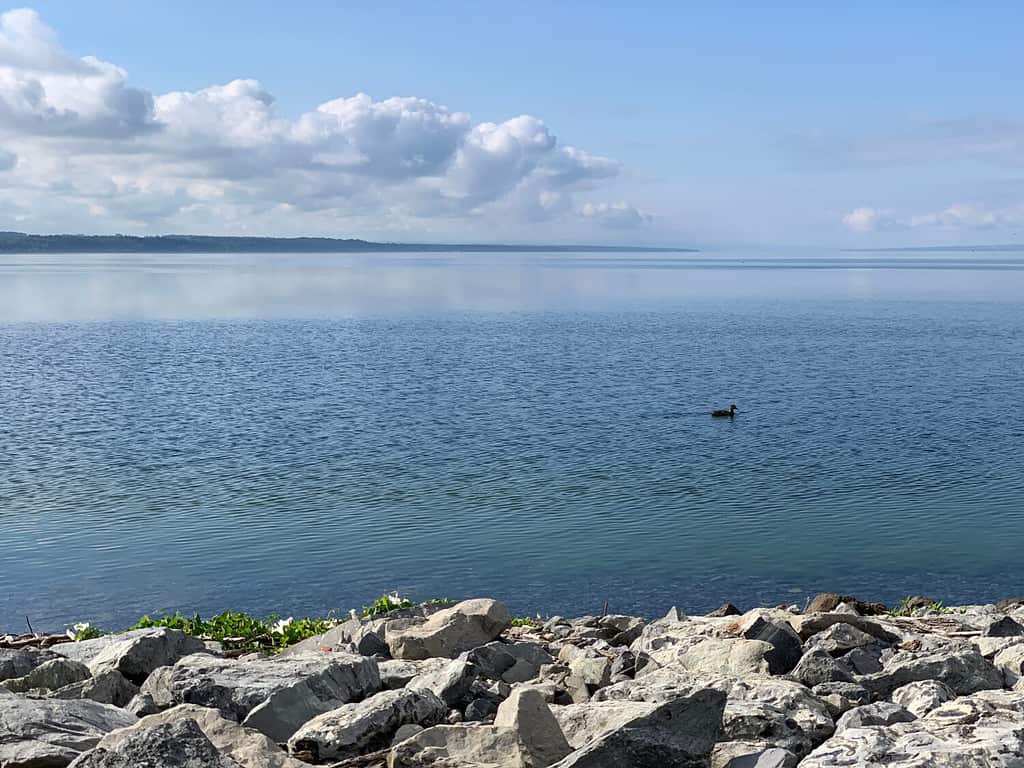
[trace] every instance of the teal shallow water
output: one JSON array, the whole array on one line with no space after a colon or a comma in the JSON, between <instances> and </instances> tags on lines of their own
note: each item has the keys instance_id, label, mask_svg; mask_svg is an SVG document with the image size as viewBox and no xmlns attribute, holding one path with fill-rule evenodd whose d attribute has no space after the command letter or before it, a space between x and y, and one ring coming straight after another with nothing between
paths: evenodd
<instances>
[{"instance_id":1,"label":"teal shallow water","mask_svg":"<svg viewBox=\"0 0 1024 768\"><path fill-rule=\"evenodd\" d=\"M616 611L702 610L721 603L788 602L829 587L889 600L917 591L956 603L1024 592L1019 566L1024 536L1024 261L1018 255L871 257L837 254L768 258L742 254L429 256L0 257L0 629L59 625L81 618L116 626L149 611L240 609L291 614L349 610L392 588L420 598L485 594L504 598L516 611L583 612L609 604ZM712 420L706 411L733 402L740 406L736 420Z\"/></svg>"}]
</instances>

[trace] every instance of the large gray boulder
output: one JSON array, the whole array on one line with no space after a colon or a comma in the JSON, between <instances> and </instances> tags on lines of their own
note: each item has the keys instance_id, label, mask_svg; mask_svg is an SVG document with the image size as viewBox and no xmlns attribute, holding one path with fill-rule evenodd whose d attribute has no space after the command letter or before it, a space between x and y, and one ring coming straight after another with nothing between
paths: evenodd
<instances>
[{"instance_id":1,"label":"large gray boulder","mask_svg":"<svg viewBox=\"0 0 1024 768\"><path fill-rule=\"evenodd\" d=\"M185 657L172 666L156 670L142 686L141 693L150 695L157 707L164 708L183 703L192 703L214 708L280 742L286 741L303 723L322 713L346 703L360 700L380 690L379 673L375 659L342 653L321 653L285 657L277 656L234 660L199 654Z\"/></svg>"},{"instance_id":2,"label":"large gray boulder","mask_svg":"<svg viewBox=\"0 0 1024 768\"><path fill-rule=\"evenodd\" d=\"M826 651L819 649L815 649L806 652L790 674L792 678L810 688L829 682L853 682L853 678L845 667L838 662Z\"/></svg>"},{"instance_id":3,"label":"large gray boulder","mask_svg":"<svg viewBox=\"0 0 1024 768\"><path fill-rule=\"evenodd\" d=\"M899 642L901 638L900 629L894 624L886 622L879 619L847 613L811 613L790 616L788 620L800 637L806 641L812 636L821 632L836 624L843 623L849 625L870 635L884 643L890 644Z\"/></svg>"},{"instance_id":4,"label":"large gray boulder","mask_svg":"<svg viewBox=\"0 0 1024 768\"><path fill-rule=\"evenodd\" d=\"M139 731L185 720L194 721L219 752L244 768L309 768L306 763L292 758L266 735L222 717L216 710L191 704L184 704L138 720L137 724L110 733L97 744L97 748L111 752L121 752L123 742Z\"/></svg>"},{"instance_id":5,"label":"large gray boulder","mask_svg":"<svg viewBox=\"0 0 1024 768\"><path fill-rule=\"evenodd\" d=\"M173 664L183 657L191 654L205 653L206 647L203 641L175 629L161 627L136 630L79 642L66 643L59 646L59 654L86 664L94 676L110 670L116 670L133 683L141 685L155 669Z\"/></svg>"},{"instance_id":6,"label":"large gray boulder","mask_svg":"<svg viewBox=\"0 0 1024 768\"><path fill-rule=\"evenodd\" d=\"M450 708L460 708L465 702L470 693L473 682L476 678L475 669L473 665L462 659L448 661L440 668L420 674L408 682L406 688L411 689L428 691L438 697Z\"/></svg>"},{"instance_id":7,"label":"large gray boulder","mask_svg":"<svg viewBox=\"0 0 1024 768\"><path fill-rule=\"evenodd\" d=\"M659 705L650 712L624 724L605 736L586 745L556 764L557 768L607 768L611 766L630 766L634 768L664 768L671 765L680 768L706 768L719 733L726 697L723 692L712 688L706 688L686 697L680 697Z\"/></svg>"},{"instance_id":8,"label":"large gray boulder","mask_svg":"<svg viewBox=\"0 0 1024 768\"><path fill-rule=\"evenodd\" d=\"M700 637L697 641L691 644L680 643L661 652L656 660L657 664L704 674L759 675L767 675L771 671L767 656L775 652L775 647L764 641L739 638Z\"/></svg>"},{"instance_id":9,"label":"large gray boulder","mask_svg":"<svg viewBox=\"0 0 1024 768\"><path fill-rule=\"evenodd\" d=\"M116 729L129 726L136 722L136 717L121 709L89 700L61 700L29 698L10 693L0 694L0 765L4 768L47 768L67 765L81 753L94 747L104 735Z\"/></svg>"},{"instance_id":10,"label":"large gray boulder","mask_svg":"<svg viewBox=\"0 0 1024 768\"><path fill-rule=\"evenodd\" d=\"M571 748L578 749L593 741L597 740L632 721L649 714L657 708L658 704L649 702L620 700L618 701L596 701L552 707L552 712Z\"/></svg>"},{"instance_id":11,"label":"large gray boulder","mask_svg":"<svg viewBox=\"0 0 1024 768\"><path fill-rule=\"evenodd\" d=\"M495 641L469 651L463 657L477 668L479 674L492 680L503 680L510 683L521 682L535 678L543 665L551 664L554 660L544 647L538 643L526 641L511 643Z\"/></svg>"},{"instance_id":12,"label":"large gray boulder","mask_svg":"<svg viewBox=\"0 0 1024 768\"><path fill-rule=\"evenodd\" d=\"M518 688L498 708L494 723L495 727L505 727L513 729L519 734L520 742L530 758L530 764L539 768L551 765L568 755L572 750L550 709L539 692L529 688Z\"/></svg>"},{"instance_id":13,"label":"large gray boulder","mask_svg":"<svg viewBox=\"0 0 1024 768\"><path fill-rule=\"evenodd\" d=\"M24 677L37 667L49 661L60 658L59 654L49 650L31 649L14 649L0 648L0 681Z\"/></svg>"},{"instance_id":14,"label":"large gray boulder","mask_svg":"<svg viewBox=\"0 0 1024 768\"><path fill-rule=\"evenodd\" d=\"M0 685L11 691L20 693L36 690L50 691L88 679L91 675L88 667L78 662L64 658L56 658L45 662L36 667L24 676L0 681Z\"/></svg>"},{"instance_id":15,"label":"large gray boulder","mask_svg":"<svg viewBox=\"0 0 1024 768\"><path fill-rule=\"evenodd\" d=\"M119 742L115 749L96 748L78 757L72 764L73 768L241 768L238 763L221 753L205 735L194 720L186 719L134 731Z\"/></svg>"},{"instance_id":16,"label":"large gray boulder","mask_svg":"<svg viewBox=\"0 0 1024 768\"><path fill-rule=\"evenodd\" d=\"M988 689L1003 688L1003 673L975 650L959 650L951 652L943 652L924 654L915 654L908 652L899 652L885 662L883 671L860 677L858 682L878 697L888 697L895 689L912 682L927 680L937 680L945 684L958 695L965 695Z\"/></svg>"},{"instance_id":17,"label":"large gray boulder","mask_svg":"<svg viewBox=\"0 0 1024 768\"><path fill-rule=\"evenodd\" d=\"M792 670L800 660L804 652L800 637L787 622L772 620L771 612L757 611L742 617L738 622L739 634L746 639L767 642L773 648L765 654L770 674L777 675L786 673Z\"/></svg>"},{"instance_id":18,"label":"large gray boulder","mask_svg":"<svg viewBox=\"0 0 1024 768\"><path fill-rule=\"evenodd\" d=\"M78 682L72 683L52 691L49 695L54 698L63 699L88 699L120 707L126 707L139 692L139 688L125 678L115 670L111 670Z\"/></svg>"},{"instance_id":19,"label":"large gray boulder","mask_svg":"<svg viewBox=\"0 0 1024 768\"><path fill-rule=\"evenodd\" d=\"M1017 644L1004 648L996 653L993 660L995 667L1000 670L1004 678L1005 687L1013 687L1024 675L1024 644Z\"/></svg>"},{"instance_id":20,"label":"large gray boulder","mask_svg":"<svg viewBox=\"0 0 1024 768\"><path fill-rule=\"evenodd\" d=\"M907 710L919 718L941 705L956 698L956 694L945 684L936 680L925 680L906 684L893 691L890 698L893 703Z\"/></svg>"},{"instance_id":21,"label":"large gray boulder","mask_svg":"<svg viewBox=\"0 0 1024 768\"><path fill-rule=\"evenodd\" d=\"M342 760L388 747L394 735L401 726L411 724L427 727L442 723L449 711L445 703L431 692L405 689L380 693L362 702L344 705L315 717L296 731L288 741L289 753L308 755L315 762Z\"/></svg>"},{"instance_id":22,"label":"large gray boulder","mask_svg":"<svg viewBox=\"0 0 1024 768\"><path fill-rule=\"evenodd\" d=\"M756 701L728 700L724 712L719 740L723 742L737 742L758 743L765 747L774 747L782 749L802 757L809 753L813 746L812 740L803 730L797 722L788 716L786 711L775 706Z\"/></svg>"},{"instance_id":23,"label":"large gray boulder","mask_svg":"<svg viewBox=\"0 0 1024 768\"><path fill-rule=\"evenodd\" d=\"M854 649L870 645L878 641L874 636L845 622L839 622L832 625L810 637L805 644L806 650L821 650L833 656L840 656Z\"/></svg>"},{"instance_id":24,"label":"large gray boulder","mask_svg":"<svg viewBox=\"0 0 1024 768\"><path fill-rule=\"evenodd\" d=\"M454 658L460 654L492 641L510 626L511 618L507 609L502 603L491 599L475 599L462 602L433 614L422 623L393 631L389 624L386 640L392 656L401 659L423 659L433 657Z\"/></svg>"}]
</instances>

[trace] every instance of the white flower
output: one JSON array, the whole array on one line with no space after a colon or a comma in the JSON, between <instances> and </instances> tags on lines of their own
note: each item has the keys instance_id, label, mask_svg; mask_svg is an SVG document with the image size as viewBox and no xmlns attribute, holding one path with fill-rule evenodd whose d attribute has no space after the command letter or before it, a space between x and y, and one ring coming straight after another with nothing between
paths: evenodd
<instances>
[{"instance_id":1,"label":"white flower","mask_svg":"<svg viewBox=\"0 0 1024 768\"><path fill-rule=\"evenodd\" d=\"M401 605L403 600L397 591L386 596L390 604L397 607Z\"/></svg>"},{"instance_id":2,"label":"white flower","mask_svg":"<svg viewBox=\"0 0 1024 768\"><path fill-rule=\"evenodd\" d=\"M73 640L77 637L77 635L85 631L90 628L90 623L86 622L81 622L73 625L66 633L69 638Z\"/></svg>"},{"instance_id":3,"label":"white flower","mask_svg":"<svg viewBox=\"0 0 1024 768\"><path fill-rule=\"evenodd\" d=\"M273 625L271 629L272 633L277 634L282 634L285 628L290 625L293 621L293 617L288 617L287 619L283 619L279 620Z\"/></svg>"}]
</instances>

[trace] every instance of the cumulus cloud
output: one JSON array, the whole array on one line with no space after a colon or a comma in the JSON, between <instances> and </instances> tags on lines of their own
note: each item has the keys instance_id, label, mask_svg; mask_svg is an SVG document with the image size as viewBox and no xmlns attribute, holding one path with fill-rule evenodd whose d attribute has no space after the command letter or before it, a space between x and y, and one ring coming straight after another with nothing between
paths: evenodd
<instances>
[{"instance_id":1,"label":"cumulus cloud","mask_svg":"<svg viewBox=\"0 0 1024 768\"><path fill-rule=\"evenodd\" d=\"M849 229L856 232L869 232L878 228L879 224L888 219L888 213L869 207L859 207L849 212L843 216L842 220L845 226Z\"/></svg>"},{"instance_id":2,"label":"cumulus cloud","mask_svg":"<svg viewBox=\"0 0 1024 768\"><path fill-rule=\"evenodd\" d=\"M611 203L586 203L580 207L579 214L583 219L595 221L606 227L615 228L633 228L642 226L651 220L651 216L622 201Z\"/></svg>"},{"instance_id":3,"label":"cumulus cloud","mask_svg":"<svg viewBox=\"0 0 1024 768\"><path fill-rule=\"evenodd\" d=\"M1024 205L996 208L970 203L955 203L942 210L898 216L891 211L865 207L854 209L842 217L843 224L852 231L862 233L883 229L892 230L905 230L931 228L952 230L967 229L988 229L1024 225Z\"/></svg>"},{"instance_id":4,"label":"cumulus cloud","mask_svg":"<svg viewBox=\"0 0 1024 768\"><path fill-rule=\"evenodd\" d=\"M53 31L46 27L34 11L19 9L0 14L0 121L4 126L35 133L80 136L122 136L135 134L153 128L153 99L147 92L127 86L127 75L122 69L94 57L72 58L61 49Z\"/></svg>"},{"instance_id":5,"label":"cumulus cloud","mask_svg":"<svg viewBox=\"0 0 1024 768\"><path fill-rule=\"evenodd\" d=\"M562 143L543 120L526 114L498 122L475 122L469 115L419 97L395 97L377 101L365 94L333 99L295 117L279 113L273 95L254 79L241 79L196 90L156 95L129 85L125 70L97 58L71 56L34 11L23 9L0 14L0 139L11 151L0 155L0 169L6 164L15 178L0 189L0 197L12 211L46 210L49 218L63 210L69 222L77 215L92 217L91 229L128 228L229 231L238 224L271 215L292 231L351 231L352 226L416 229L416 222L437 218L511 217L531 221L571 218L609 226L637 226L648 219L626 203L576 203L619 173L619 163Z\"/></svg>"}]
</instances>

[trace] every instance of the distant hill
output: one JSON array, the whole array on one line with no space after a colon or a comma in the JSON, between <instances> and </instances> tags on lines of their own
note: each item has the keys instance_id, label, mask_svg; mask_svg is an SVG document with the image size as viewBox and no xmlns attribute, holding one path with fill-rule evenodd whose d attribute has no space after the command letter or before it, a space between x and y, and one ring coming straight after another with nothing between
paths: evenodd
<instances>
[{"instance_id":1,"label":"distant hill","mask_svg":"<svg viewBox=\"0 0 1024 768\"><path fill-rule=\"evenodd\" d=\"M38 235L15 232L0 232L0 253L262 253L312 252L333 253L358 252L490 252L508 251L523 252L697 252L694 248L659 248L632 246L459 244L380 243L356 239L340 239L317 237L298 237L292 238L173 235L147 236L111 235Z\"/></svg>"}]
</instances>

